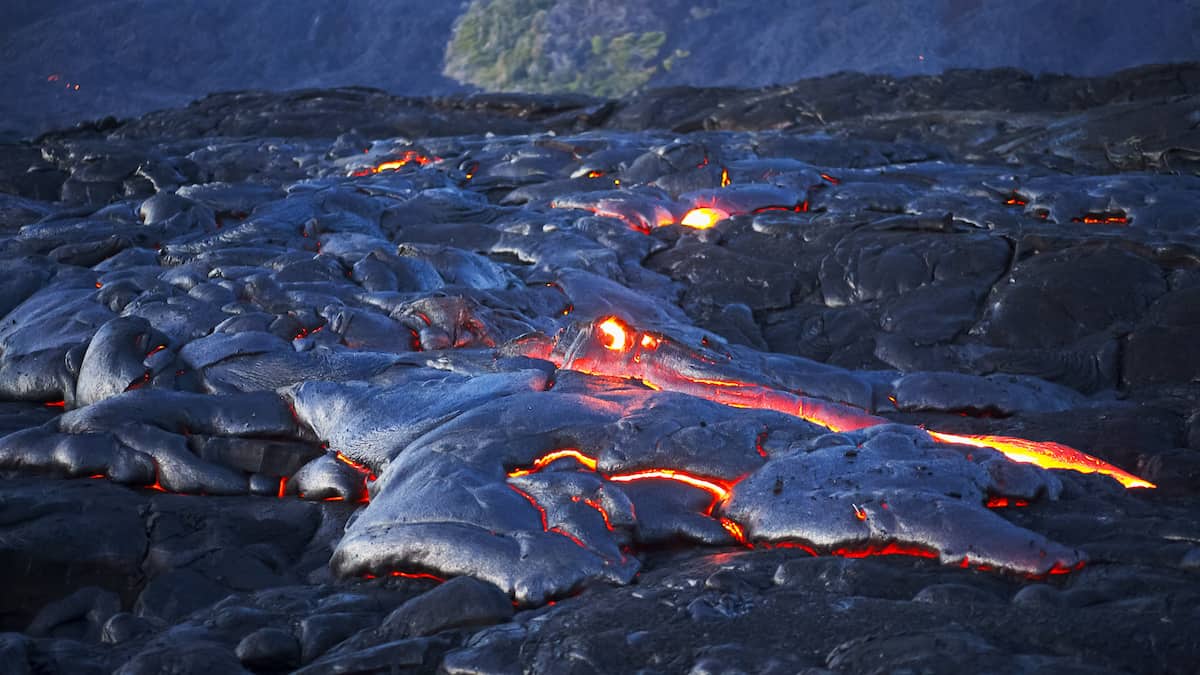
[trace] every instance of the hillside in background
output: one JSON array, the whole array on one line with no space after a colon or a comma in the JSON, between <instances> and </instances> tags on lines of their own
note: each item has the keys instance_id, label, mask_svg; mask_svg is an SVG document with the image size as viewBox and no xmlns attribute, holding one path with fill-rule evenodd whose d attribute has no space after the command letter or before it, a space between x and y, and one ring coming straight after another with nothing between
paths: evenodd
<instances>
[{"instance_id":1,"label":"hillside in background","mask_svg":"<svg viewBox=\"0 0 1200 675\"><path fill-rule=\"evenodd\" d=\"M121 118L188 102L216 91L355 85L377 87L397 94L442 94L462 89L441 74L443 49L462 6L455 1L405 0L360 0L347 4L313 0L207 0L195 3L164 2L160 0L46 0L33 5L3 9L11 20L0 20L0 130L38 131L111 114Z\"/></svg>"},{"instance_id":2,"label":"hillside in background","mask_svg":"<svg viewBox=\"0 0 1200 675\"><path fill-rule=\"evenodd\" d=\"M660 0L650 3L627 0L363 0L345 5L313 0L210 1L178 4L157 0L49 0L6 8L0 30L0 129L26 134L111 114L122 117L184 103L215 91L364 85L400 94L438 95L462 90L573 91L612 97L638 88L670 85L763 86L841 71L928 75L950 68L1017 67L1028 71L1096 75L1146 63L1200 60L1200 1L1150 0L1138 4L1113 0L1012 0L1003 4L971 0L816 0L776 2L749 0Z\"/></svg>"},{"instance_id":3,"label":"hillside in background","mask_svg":"<svg viewBox=\"0 0 1200 675\"><path fill-rule=\"evenodd\" d=\"M1036 73L1098 75L1141 64L1200 59L1200 4L1192 0L1148 0L1139 4L1112 0L1017 0L992 4L979 0L807 0L803 2L763 2L755 0L662 0L653 3L588 0L474 0L460 21L447 51L446 74L484 88L543 92L569 90L615 97L635 87L681 85L758 87L843 71L904 75L940 73L946 69L1013 67Z\"/></svg>"}]
</instances>

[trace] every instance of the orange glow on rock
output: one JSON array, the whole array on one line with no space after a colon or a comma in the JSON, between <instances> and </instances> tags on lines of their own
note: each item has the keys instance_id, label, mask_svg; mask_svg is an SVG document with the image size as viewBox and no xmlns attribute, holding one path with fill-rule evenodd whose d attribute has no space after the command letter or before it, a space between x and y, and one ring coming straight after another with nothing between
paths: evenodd
<instances>
[{"instance_id":1,"label":"orange glow on rock","mask_svg":"<svg viewBox=\"0 0 1200 675\"><path fill-rule=\"evenodd\" d=\"M509 489L521 496L532 505L539 514L543 531L548 531L548 516L544 507L531 495L527 492L513 485L509 484Z\"/></svg>"},{"instance_id":2,"label":"orange glow on rock","mask_svg":"<svg viewBox=\"0 0 1200 675\"><path fill-rule=\"evenodd\" d=\"M582 548L588 548L584 542L574 535L556 526L545 531L561 535L572 541L573 543Z\"/></svg>"},{"instance_id":3,"label":"orange glow on rock","mask_svg":"<svg viewBox=\"0 0 1200 675\"><path fill-rule=\"evenodd\" d=\"M679 392L731 407L772 410L797 417L837 432L852 431L889 423L888 419L874 415L858 407L777 389L765 384L691 375L657 359L657 354L636 349L631 359L596 351L566 358L560 367L589 374L634 379L653 390ZM1014 461L1030 463L1049 469L1069 469L1084 473L1100 473L1114 478L1126 487L1154 488L1153 484L1099 459L1060 443L1031 441L1014 437L958 435L929 431L931 437L939 442L993 448ZM609 351L622 352L631 344L646 346L646 337L612 317L599 324L601 344ZM699 352L679 353L680 345L664 338L654 337L652 343L656 351L670 355L666 358L689 358L711 363L712 359Z\"/></svg>"},{"instance_id":4,"label":"orange glow on rock","mask_svg":"<svg viewBox=\"0 0 1200 675\"><path fill-rule=\"evenodd\" d=\"M572 458L592 471L596 470L597 460L584 454L575 448L565 448L551 452L536 459L529 469L516 469L506 474L511 478L519 477L536 473L556 461L568 457Z\"/></svg>"},{"instance_id":5,"label":"orange glow on rock","mask_svg":"<svg viewBox=\"0 0 1200 675\"><path fill-rule=\"evenodd\" d=\"M373 481L377 480L376 474L367 466L357 462L349 458L339 451L335 454L335 458L345 464L353 468L360 473L364 474L367 481Z\"/></svg>"},{"instance_id":6,"label":"orange glow on rock","mask_svg":"<svg viewBox=\"0 0 1200 675\"><path fill-rule=\"evenodd\" d=\"M386 171L395 171L409 164L415 164L422 167L437 161L441 161L441 158L435 157L431 158L413 150L406 150L396 159L385 161L372 167L366 167L353 172L351 176L358 177L380 173Z\"/></svg>"},{"instance_id":7,"label":"orange glow on rock","mask_svg":"<svg viewBox=\"0 0 1200 675\"><path fill-rule=\"evenodd\" d=\"M1034 441L1013 437L978 435L959 435L928 431L931 437L940 442L977 447L987 447L999 451L1012 461L1033 464L1048 469L1065 469L1085 473L1098 473L1112 477L1127 488L1156 488L1154 484L1131 474L1101 460L1059 443Z\"/></svg>"},{"instance_id":8,"label":"orange glow on rock","mask_svg":"<svg viewBox=\"0 0 1200 675\"><path fill-rule=\"evenodd\" d=\"M664 479L678 482L707 491L719 502L725 500L729 495L731 486L709 479L699 477L683 472L672 469L649 469L628 473L609 476L608 479L614 482L631 482L650 479Z\"/></svg>"},{"instance_id":9,"label":"orange glow on rock","mask_svg":"<svg viewBox=\"0 0 1200 675\"><path fill-rule=\"evenodd\" d=\"M581 502L595 510L600 514L602 518L607 530L614 531L614 527L611 523L610 517L607 511L600 503L595 500L589 499L585 499Z\"/></svg>"},{"instance_id":10,"label":"orange glow on rock","mask_svg":"<svg viewBox=\"0 0 1200 675\"><path fill-rule=\"evenodd\" d=\"M721 518L719 521L724 529L739 543L745 545L749 545L745 537L743 527L733 520L726 518Z\"/></svg>"},{"instance_id":11,"label":"orange glow on rock","mask_svg":"<svg viewBox=\"0 0 1200 675\"><path fill-rule=\"evenodd\" d=\"M986 507L993 508L1023 507L1028 506L1029 502L1022 499L1011 499L1007 497L989 497L985 503Z\"/></svg>"},{"instance_id":12,"label":"orange glow on rock","mask_svg":"<svg viewBox=\"0 0 1200 675\"><path fill-rule=\"evenodd\" d=\"M587 172L587 178L592 179L602 177L606 174L603 171L594 170Z\"/></svg>"},{"instance_id":13,"label":"orange glow on rock","mask_svg":"<svg viewBox=\"0 0 1200 675\"><path fill-rule=\"evenodd\" d=\"M447 580L442 577L427 573L413 573L396 571L392 571L388 575L395 578L430 580L441 584ZM370 578L374 578L372 575L366 575Z\"/></svg>"},{"instance_id":14,"label":"orange glow on rock","mask_svg":"<svg viewBox=\"0 0 1200 675\"><path fill-rule=\"evenodd\" d=\"M1127 225L1132 221L1123 213L1115 212L1113 213L1088 213L1081 217L1072 218L1072 222L1090 224L1112 224Z\"/></svg>"},{"instance_id":15,"label":"orange glow on rock","mask_svg":"<svg viewBox=\"0 0 1200 675\"><path fill-rule=\"evenodd\" d=\"M44 406L49 407L61 408L65 408L65 400L59 400L57 401L51 401L44 403Z\"/></svg>"},{"instance_id":16,"label":"orange glow on rock","mask_svg":"<svg viewBox=\"0 0 1200 675\"><path fill-rule=\"evenodd\" d=\"M728 187L731 183L727 168L722 168L721 175L721 179L720 183L721 187Z\"/></svg>"},{"instance_id":17,"label":"orange glow on rock","mask_svg":"<svg viewBox=\"0 0 1200 675\"><path fill-rule=\"evenodd\" d=\"M715 478L697 476L684 471L667 468L653 468L611 475L601 474L606 480L621 483L660 479L682 483L708 492L714 499L708 510L710 515L715 506L729 497L733 483ZM565 448L548 453L538 458L527 468L514 469L507 474L511 478L526 476L540 471L557 460L567 457L573 458L589 470L596 471L598 464L597 460L573 448ZM519 492L536 505L536 501L522 490L510 485L511 488Z\"/></svg>"},{"instance_id":18,"label":"orange glow on rock","mask_svg":"<svg viewBox=\"0 0 1200 675\"><path fill-rule=\"evenodd\" d=\"M870 544L862 548L839 548L832 551L832 555L849 558L864 558L869 556L900 555L934 559L939 557L936 552L925 548L913 545L905 545L894 542L889 542L881 545Z\"/></svg>"},{"instance_id":19,"label":"orange glow on rock","mask_svg":"<svg viewBox=\"0 0 1200 675\"><path fill-rule=\"evenodd\" d=\"M697 229L709 229L722 220L729 218L730 214L720 209L709 207L700 207L690 210L680 221L680 225Z\"/></svg>"},{"instance_id":20,"label":"orange glow on rock","mask_svg":"<svg viewBox=\"0 0 1200 675\"><path fill-rule=\"evenodd\" d=\"M603 346L607 349L614 351L624 351L629 343L627 328L618 320L614 317L610 317L599 324L598 327L601 333L601 339Z\"/></svg>"}]
</instances>

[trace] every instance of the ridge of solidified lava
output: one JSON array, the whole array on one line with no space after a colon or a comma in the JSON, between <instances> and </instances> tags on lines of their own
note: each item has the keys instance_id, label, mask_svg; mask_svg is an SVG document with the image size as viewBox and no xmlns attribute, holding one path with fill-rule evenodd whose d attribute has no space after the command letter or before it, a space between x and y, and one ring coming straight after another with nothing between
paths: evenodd
<instances>
[{"instance_id":1,"label":"ridge of solidified lava","mask_svg":"<svg viewBox=\"0 0 1200 675\"><path fill-rule=\"evenodd\" d=\"M1157 266L1196 242L1179 214L1200 195L1196 178L1066 175L1048 169L960 164L933 148L913 148L908 164L892 167L870 143L840 146L823 133L752 131L677 134L589 129L571 133L460 134L421 138L147 139L147 127L162 115L105 136L49 138L41 154L64 168L58 201L3 196L3 218L21 221L3 234L3 322L0 326L0 396L62 413L0 438L0 469L94 478L193 496L242 494L362 503L333 552L331 567L338 575L470 576L492 582L520 603L542 603L596 581L628 584L639 570L641 549L668 544L802 548L821 555L910 554L958 565L1040 576L1078 569L1087 557L1001 516L993 507L1059 499L1064 488L1052 468L1102 474L1130 488L1154 488L1150 481L1059 440L938 426L947 415L984 419L1083 410L1133 375L1111 373L1110 329L1134 322L1171 291ZM1074 298L1047 300L1038 327L1023 316L1069 253L1016 254L1013 241L1030 248L1071 237L1087 240L1073 264L1117 271L1112 309L1073 304L1064 323L1055 312ZM852 357L834 352L868 333L874 346ZM929 428L903 423L925 414Z\"/></svg>"}]
</instances>

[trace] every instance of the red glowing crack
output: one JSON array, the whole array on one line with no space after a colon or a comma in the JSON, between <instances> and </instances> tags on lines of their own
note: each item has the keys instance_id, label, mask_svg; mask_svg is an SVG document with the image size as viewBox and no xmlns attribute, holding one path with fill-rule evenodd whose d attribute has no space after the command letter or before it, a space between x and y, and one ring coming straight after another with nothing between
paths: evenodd
<instances>
[{"instance_id":1,"label":"red glowing crack","mask_svg":"<svg viewBox=\"0 0 1200 675\"><path fill-rule=\"evenodd\" d=\"M354 171L351 175L355 177L360 177L388 171L395 171L410 164L415 164L422 167L434 162L442 161L437 157L430 157L413 150L406 150L399 157L382 162L376 165L362 168Z\"/></svg>"},{"instance_id":2,"label":"red glowing crack","mask_svg":"<svg viewBox=\"0 0 1200 675\"><path fill-rule=\"evenodd\" d=\"M637 379L652 389L680 392L733 407L771 410L795 416L837 432L858 430L890 422L847 404L818 399L756 383L687 374L688 362L704 362L703 356L661 336L637 331L617 317L608 317L594 323L592 335L603 349L593 349L585 342L574 346L562 364L564 368L597 375ZM931 438L940 443L991 448L1015 462L1030 463L1048 469L1063 469L1109 476L1128 488L1155 488L1154 484L1099 459L1064 444L993 435L962 435L928 431ZM669 346L670 355L663 356L665 345Z\"/></svg>"}]
</instances>

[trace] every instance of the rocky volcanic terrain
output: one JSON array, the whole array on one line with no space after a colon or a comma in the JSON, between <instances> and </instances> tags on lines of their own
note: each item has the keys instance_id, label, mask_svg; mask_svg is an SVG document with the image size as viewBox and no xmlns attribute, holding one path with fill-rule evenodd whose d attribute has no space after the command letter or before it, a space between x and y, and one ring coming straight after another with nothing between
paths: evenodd
<instances>
[{"instance_id":1,"label":"rocky volcanic terrain","mask_svg":"<svg viewBox=\"0 0 1200 675\"><path fill-rule=\"evenodd\" d=\"M220 95L127 122L104 121L0 147L0 566L0 661L8 673L733 672L1193 672L1200 661L1200 90L1200 66L1148 67L1101 79L1034 78L1015 71L963 71L907 80L847 74L762 90L664 89L617 101L565 96L495 95L413 100L362 88Z\"/></svg>"}]
</instances>

